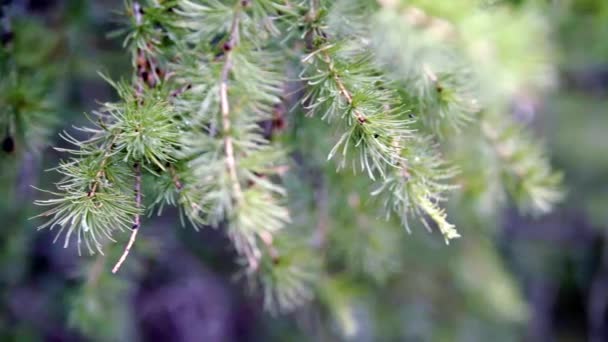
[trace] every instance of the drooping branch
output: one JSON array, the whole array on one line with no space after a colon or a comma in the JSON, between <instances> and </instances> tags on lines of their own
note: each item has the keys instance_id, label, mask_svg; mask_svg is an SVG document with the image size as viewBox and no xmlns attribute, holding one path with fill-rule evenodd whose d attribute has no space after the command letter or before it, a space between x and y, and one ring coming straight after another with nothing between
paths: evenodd
<instances>
[{"instance_id":1,"label":"drooping branch","mask_svg":"<svg viewBox=\"0 0 608 342\"><path fill-rule=\"evenodd\" d=\"M239 28L240 24L242 7L247 6L249 1L239 1L235 7L228 39L223 45L224 55L224 62L220 76L220 88L219 92L220 104L220 108L222 119L222 127L225 152L225 160L226 166L230 179L232 190L232 198L237 204L243 202L243 193L238 176L233 137L231 132L232 127L230 103L228 95L228 87L229 77L233 67L233 52L235 47L239 44L240 36ZM249 264L249 271L252 272L258 268L259 262L255 252L249 248L245 248L244 252Z\"/></svg>"},{"instance_id":2,"label":"drooping branch","mask_svg":"<svg viewBox=\"0 0 608 342\"><path fill-rule=\"evenodd\" d=\"M220 103L222 119L222 125L224 136L224 142L226 157L226 165L231 181L234 200L239 201L242 199L242 191L238 177L236 161L235 156L233 139L231 133L231 129L230 106L228 96L228 78L233 66L232 58L233 50L239 41L239 29L240 13L241 7L237 4L234 14L229 35L228 41L224 44L225 58L224 64L221 72L220 87Z\"/></svg>"},{"instance_id":3,"label":"drooping branch","mask_svg":"<svg viewBox=\"0 0 608 342\"><path fill-rule=\"evenodd\" d=\"M132 232L128 243L122 255L114 267L112 273L117 273L121 266L124 262L128 256L133 245L135 241L141 224L141 216L139 211L135 214L134 223L132 227ZM135 183L134 188L136 209L140 211L142 199L141 188L141 163L136 163L134 167L135 171Z\"/></svg>"}]
</instances>

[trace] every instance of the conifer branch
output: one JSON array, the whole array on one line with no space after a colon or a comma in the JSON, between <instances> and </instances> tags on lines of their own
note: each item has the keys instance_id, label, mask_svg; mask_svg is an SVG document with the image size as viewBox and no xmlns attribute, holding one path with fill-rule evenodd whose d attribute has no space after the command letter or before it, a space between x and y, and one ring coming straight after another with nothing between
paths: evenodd
<instances>
[{"instance_id":1,"label":"conifer branch","mask_svg":"<svg viewBox=\"0 0 608 342\"><path fill-rule=\"evenodd\" d=\"M235 156L234 143L232 135L232 125L230 107L230 103L228 93L228 85L229 77L233 67L233 51L238 46L240 38L239 28L240 24L241 7L246 6L249 1L238 1L235 6L231 25L227 42L223 45L224 55L224 60L220 75L220 86L219 90L220 110L222 121L222 126L225 152L226 156L225 161L232 186L232 199L240 206L243 201L243 194L237 170L237 162ZM257 270L259 264L258 257L253 249L248 246L244 246L243 251L249 263L249 270L252 272Z\"/></svg>"},{"instance_id":2,"label":"conifer branch","mask_svg":"<svg viewBox=\"0 0 608 342\"><path fill-rule=\"evenodd\" d=\"M141 223L141 216L139 210L135 215L131 233L130 238L127 244L123 253L118 261L112 269L112 273L117 273L121 266L129 255L131 249L134 244L138 234ZM141 187L141 165L138 161L134 166L135 178L134 188L135 198L135 206L138 211L141 207L142 200Z\"/></svg>"},{"instance_id":3,"label":"conifer branch","mask_svg":"<svg viewBox=\"0 0 608 342\"><path fill-rule=\"evenodd\" d=\"M273 0L249 1L234 1L231 7L216 1L195 1L183 0L176 11L181 17L180 26L187 27L190 32L188 38L194 45L184 54L189 63L177 67L176 78L181 85L191 84L192 89L187 96L175 98L175 104L184 109L190 121L200 126L188 133L185 155L191 159L190 166L194 177L191 186L185 185L186 189L191 190L198 209L186 211L193 221L203 220L213 226L224 225L239 255L245 259L250 273L257 271L265 250L271 250L267 242L272 241L273 233L279 230L290 219L287 210L279 201L286 191L267 176L279 171L277 167L284 154L278 146L274 146L263 134L260 123L272 120L283 82L279 69L281 62L265 45L269 33L277 33L271 17L279 8L286 9L285 5ZM209 22L217 22L218 29L211 28ZM263 244L266 248L261 250L258 244Z\"/></svg>"},{"instance_id":4,"label":"conifer branch","mask_svg":"<svg viewBox=\"0 0 608 342\"><path fill-rule=\"evenodd\" d=\"M532 140L518 124L508 119L494 115L491 122L487 117L482 118L481 127L482 134L500 161L507 175L512 175L516 181L506 182L507 189L514 198L521 211L544 214L548 212L564 197L560 187L562 175L552 170L538 143Z\"/></svg>"},{"instance_id":5,"label":"conifer branch","mask_svg":"<svg viewBox=\"0 0 608 342\"><path fill-rule=\"evenodd\" d=\"M355 47L347 47L347 43L328 43L302 58L302 62L307 64L301 76L309 85L309 91L302 101L310 115L321 110L323 114L322 119L330 121L336 117L344 121L345 131L328 155L329 160L341 151L343 159L339 167L343 167L347 159L351 159L354 169L359 168L374 179L376 173L385 176L387 168L398 167L404 142L412 133L411 127L412 121L404 118L407 108L399 103L395 93L389 89L380 89L379 85L386 81L372 65L368 54L357 51ZM335 64L339 63L339 69Z\"/></svg>"},{"instance_id":6,"label":"conifer branch","mask_svg":"<svg viewBox=\"0 0 608 342\"><path fill-rule=\"evenodd\" d=\"M316 32L324 45L304 57L302 61L313 65L312 69L317 73L304 78L311 87L306 99L313 103L307 105L312 111L321 108L326 111L324 118L353 116L356 120L356 125L348 123L352 131L345 133L330 154L330 158L341 147L345 156L348 148L360 150L360 161L362 169L367 169L370 176L374 180L373 173L378 172L382 175L383 184L379 189L388 189L385 201L387 213L394 210L402 220L404 226L409 230L408 215L418 216L423 224L430 229L423 217L428 216L437 224L446 241L460 236L446 218L445 211L438 206L438 202L443 200L443 193L452 187L442 183L454 173L451 169L441 169L442 159L430 151L435 147L430 140L409 128L415 120L407 120L409 104L395 93L393 82L385 80L382 71L377 69L373 63L373 56L356 51L363 48L356 43L357 37L346 37L343 42L335 43L327 42L327 35L322 32ZM332 82L336 90L323 90L332 87ZM388 131L380 132L376 126ZM346 106L341 106L342 99ZM343 78L348 80L348 86ZM382 190L373 193L379 194ZM370 166L369 159L373 161Z\"/></svg>"},{"instance_id":7,"label":"conifer branch","mask_svg":"<svg viewBox=\"0 0 608 342\"><path fill-rule=\"evenodd\" d=\"M338 73L335 69L334 64L330 57L328 53L324 49L323 53L329 68L330 73L337 85L342 95L347 101L347 102L351 107L353 104L353 100L351 92L349 91L341 80ZM353 107L352 111L356 118L359 123L362 124L366 123L367 119L365 115L361 113L359 109Z\"/></svg>"},{"instance_id":8,"label":"conifer branch","mask_svg":"<svg viewBox=\"0 0 608 342\"><path fill-rule=\"evenodd\" d=\"M293 3L282 0L187 0L141 2L127 1L129 17L126 41L135 70L129 82L110 83L116 88L121 101L104 104L98 113L109 118L81 131L93 136L81 142L65 133L64 138L78 147L74 150L60 149L74 156L56 169L64 176L50 200L36 202L51 208L40 215L50 218L40 228L61 227L59 233L65 232L65 247L71 236L98 252L115 230L132 230L112 273L119 272L137 238L144 212L142 177L151 178L152 206L176 205L195 227L207 226L224 227L248 278L264 292L264 306L273 312L292 310L314 296L324 267L361 270L375 280L382 281L396 269L402 248L393 221L371 222L379 206L360 197L359 183L343 182L353 195L347 201L356 213L343 216L333 209L344 202L344 192L333 186L337 179L316 175L323 181L312 184L314 192L301 191L311 217L297 213L292 225L289 209L300 200L299 184L282 184L288 152L281 144L290 136L274 137L271 127L283 127L283 113L276 112L285 92L285 60L305 47L300 76L308 90L296 96L309 116L316 115L337 134L302 131L313 144L330 142L319 149L330 159L342 155L338 168L344 168L347 162L380 184L372 195L380 194L387 214L395 214L409 232L408 219L414 217L428 229L436 225L447 242L460 236L448 219L443 205L456 171L438 151L451 151L436 143L456 130L443 131L475 123L478 107L472 73L454 61L445 40L429 40L425 30L439 30L445 24L426 14L420 19L433 25L407 24L407 36L398 24L419 12L398 12L397 1L299 0ZM538 164L538 151L529 153L529 140L509 151L521 139L501 127L485 132L497 155L532 196L532 206L548 210L556 197L543 179L552 177L546 162ZM311 153L317 172L324 173L325 158ZM103 265L101 257L90 267L95 278ZM286 194L294 191L295 202L285 203ZM285 42L299 47L285 53ZM534 156L518 161L520 151ZM404 36L414 44L402 45Z\"/></svg>"},{"instance_id":9,"label":"conifer branch","mask_svg":"<svg viewBox=\"0 0 608 342\"><path fill-rule=\"evenodd\" d=\"M224 142L226 157L226 164L231 180L234 199L241 202L243 196L238 176L231 128L230 109L230 105L228 97L228 80L230 72L233 66L232 61L233 50L239 42L239 26L241 6L241 1L236 6L234 13L228 40L224 45L225 59L221 74L219 94L222 119L222 124L224 136Z\"/></svg>"}]
</instances>

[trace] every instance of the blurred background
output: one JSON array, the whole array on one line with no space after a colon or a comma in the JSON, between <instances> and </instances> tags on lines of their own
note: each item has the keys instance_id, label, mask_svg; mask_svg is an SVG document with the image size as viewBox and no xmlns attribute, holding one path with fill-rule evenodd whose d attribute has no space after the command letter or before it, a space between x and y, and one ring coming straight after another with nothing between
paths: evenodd
<instances>
[{"instance_id":1,"label":"blurred background","mask_svg":"<svg viewBox=\"0 0 608 342\"><path fill-rule=\"evenodd\" d=\"M2 44L14 44L15 58L28 77L13 83L7 69L0 69L0 98L16 100L24 108L35 108L39 115L28 124L36 128L23 142L3 135L0 156L0 341L243 341L370 340L443 341L608 341L608 20L608 0L536 1L550 30L552 61L556 69L556 84L542 98L513 98L513 113L529 123L548 147L553 165L564 172L567 197L550 215L533 218L507 207L490 220L476 219L471 212L453 216L465 237L446 247L437 235L398 233L399 249L400 262L382 266L399 268L383 285L353 286L334 281L333 287L325 293L336 306L332 319L312 306L291 314L273 316L261 310L260 299L234 278L239 268L222 230L206 229L199 232L181 226L175 212L145 222L146 238L138 240L138 262L130 262L126 275L112 276L104 258L78 256L76 249L52 243L54 232L36 231L39 209L31 204L38 194L30 185L48 189L58 176L48 171L63 156L46 145L65 146L56 133L87 121L83 113L94 110L98 102L116 99L111 87L98 76L99 70L116 78L128 74L130 59L120 39L107 36L121 26L114 11L123 9L122 0L0 0L10 7L10 28L4 18L0 30ZM329 205L337 218L341 217L336 206ZM513 1L514 10L526 0ZM340 304L348 293L348 305Z\"/></svg>"}]
</instances>

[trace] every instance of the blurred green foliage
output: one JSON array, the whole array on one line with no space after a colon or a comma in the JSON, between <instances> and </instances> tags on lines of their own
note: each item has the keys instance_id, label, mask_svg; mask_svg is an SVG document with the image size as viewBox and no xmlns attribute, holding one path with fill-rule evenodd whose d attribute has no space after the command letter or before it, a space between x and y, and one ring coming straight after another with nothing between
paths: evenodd
<instances>
[{"instance_id":1,"label":"blurred green foliage","mask_svg":"<svg viewBox=\"0 0 608 342\"><path fill-rule=\"evenodd\" d=\"M493 163L487 146L470 146L484 133L464 124L465 138L451 142L447 152L462 162L467 181L448 209L464 237L447 247L437 237L426 234L422 228L409 235L392 222L377 219L377 204L368 199L371 182L350 172L334 173L335 166L323 163L335 132L322 123L293 114L293 136L281 138L308 162L307 169L285 181L292 200L293 225L309 232L311 224L331 227L324 243L330 246L318 255L302 254L297 248L287 261L307 260L316 268L319 258L325 258L329 272L311 280L319 284L315 302L292 315L270 317L258 310L249 319L259 324L254 335L263 340L414 340L505 341L522 340L536 313L526 281L535 276L569 289L589 286L590 250L564 250L549 236L520 239L505 238L501 228L511 213L502 209L507 200L506 189L498 180L504 171ZM63 1L42 15L13 9L9 12L16 39L0 52L0 135L14 137L16 150L0 152L0 216L3 222L0 243L0 340L42 340L60 329L66 339L131 340L138 336L133 294L148 286L144 281L158 264L149 261L166 252L157 246L168 245L166 235L153 235L142 241L143 267L136 261L128 278L112 277L105 257L79 257L50 244L54 234L34 232L39 222L27 220L37 212L29 203L39 195L30 190L30 184L48 188L57 177L41 170L54 165L60 156L40 143L62 144L51 132L66 129L74 122L85 122L79 113L97 108L95 101L108 101L114 97L112 90L96 74L100 69L114 75L127 75L130 62L118 39L108 39L105 34L118 28L110 9L122 9L120 1ZM608 3L602 0L542 1L510 1L513 6L486 17L472 12L478 1L402 1L403 7L416 6L456 24L466 42L457 48L466 51L481 76L479 85L473 85L493 100L489 115L512 110L545 139L553 162L564 173L567 196L555 215L571 213L602 229L596 233L603 237L608 219L608 158L606 154L608 122L606 110L608 87ZM173 243L185 249L219 277L227 279L238 269L224 251L217 251L194 233L178 231ZM19 309L18 295L31 288L39 295L28 297L34 314ZM550 219L521 223L524 230L547 225L574 225ZM555 328L557 336L584 339L585 331ZM495 58L486 58L483 38L498 42ZM179 227L178 220L158 223L164 231ZM58 264L41 269L39 253ZM535 32L547 33L551 40L534 42ZM535 70L538 60L548 56L547 69ZM573 277L566 263L582 263ZM243 288L231 288L240 302L253 300L240 298ZM117 244L106 258L114 258L121 252ZM517 112L523 102L524 109L531 103L535 110ZM541 88L533 100L524 96ZM277 243L290 247L289 236ZM390 32L379 31L378 36L389 37ZM485 1L487 7L501 1ZM520 79L533 80L521 85Z\"/></svg>"}]
</instances>

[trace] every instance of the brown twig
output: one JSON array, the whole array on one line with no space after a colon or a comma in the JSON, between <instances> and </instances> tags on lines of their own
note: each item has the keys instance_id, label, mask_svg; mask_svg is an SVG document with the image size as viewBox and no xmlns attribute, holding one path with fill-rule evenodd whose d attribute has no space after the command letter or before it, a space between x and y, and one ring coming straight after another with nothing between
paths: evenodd
<instances>
[{"instance_id":1,"label":"brown twig","mask_svg":"<svg viewBox=\"0 0 608 342\"><path fill-rule=\"evenodd\" d=\"M333 61L325 49L321 49L312 54L314 54L321 51L325 60L328 65L330 73L332 74L333 78L337 85L342 96L347 100L348 104L352 106L353 102L352 94L348 90L340 78L334 67ZM309 20L313 21L317 19L318 15L319 1L317 0L310 0ZM357 109L353 108L352 110L357 120L361 125L367 122L366 116Z\"/></svg>"},{"instance_id":2,"label":"brown twig","mask_svg":"<svg viewBox=\"0 0 608 342\"><path fill-rule=\"evenodd\" d=\"M136 239L141 223L141 216L139 210L141 207L142 198L141 189L141 167L140 163L136 163L134 167L135 169L135 183L134 187L135 197L135 203L137 211L135 215L131 236L127 245L122 255L114 267L112 273L116 274L126 259Z\"/></svg>"},{"instance_id":3,"label":"brown twig","mask_svg":"<svg viewBox=\"0 0 608 342\"><path fill-rule=\"evenodd\" d=\"M98 186L100 182L101 176L102 178L105 173L104 169L107 161L107 158L104 157L100 166L100 170L96 173L95 179L91 188L87 195L88 197L92 197L96 194Z\"/></svg>"},{"instance_id":4,"label":"brown twig","mask_svg":"<svg viewBox=\"0 0 608 342\"><path fill-rule=\"evenodd\" d=\"M183 187L183 186L175 169L174 165L170 165L169 168L172 179L173 182L177 190L180 191Z\"/></svg>"},{"instance_id":5,"label":"brown twig","mask_svg":"<svg viewBox=\"0 0 608 342\"><path fill-rule=\"evenodd\" d=\"M330 73L331 73L335 82L338 87L341 94L347 101L350 106L352 107L353 99L352 94L348 90L340 78L334 67L333 61L327 52L323 50L323 53L325 60L328 64ZM352 108L352 111L355 117L360 124L363 124L367 122L367 117L362 113L358 109Z\"/></svg>"}]
</instances>

